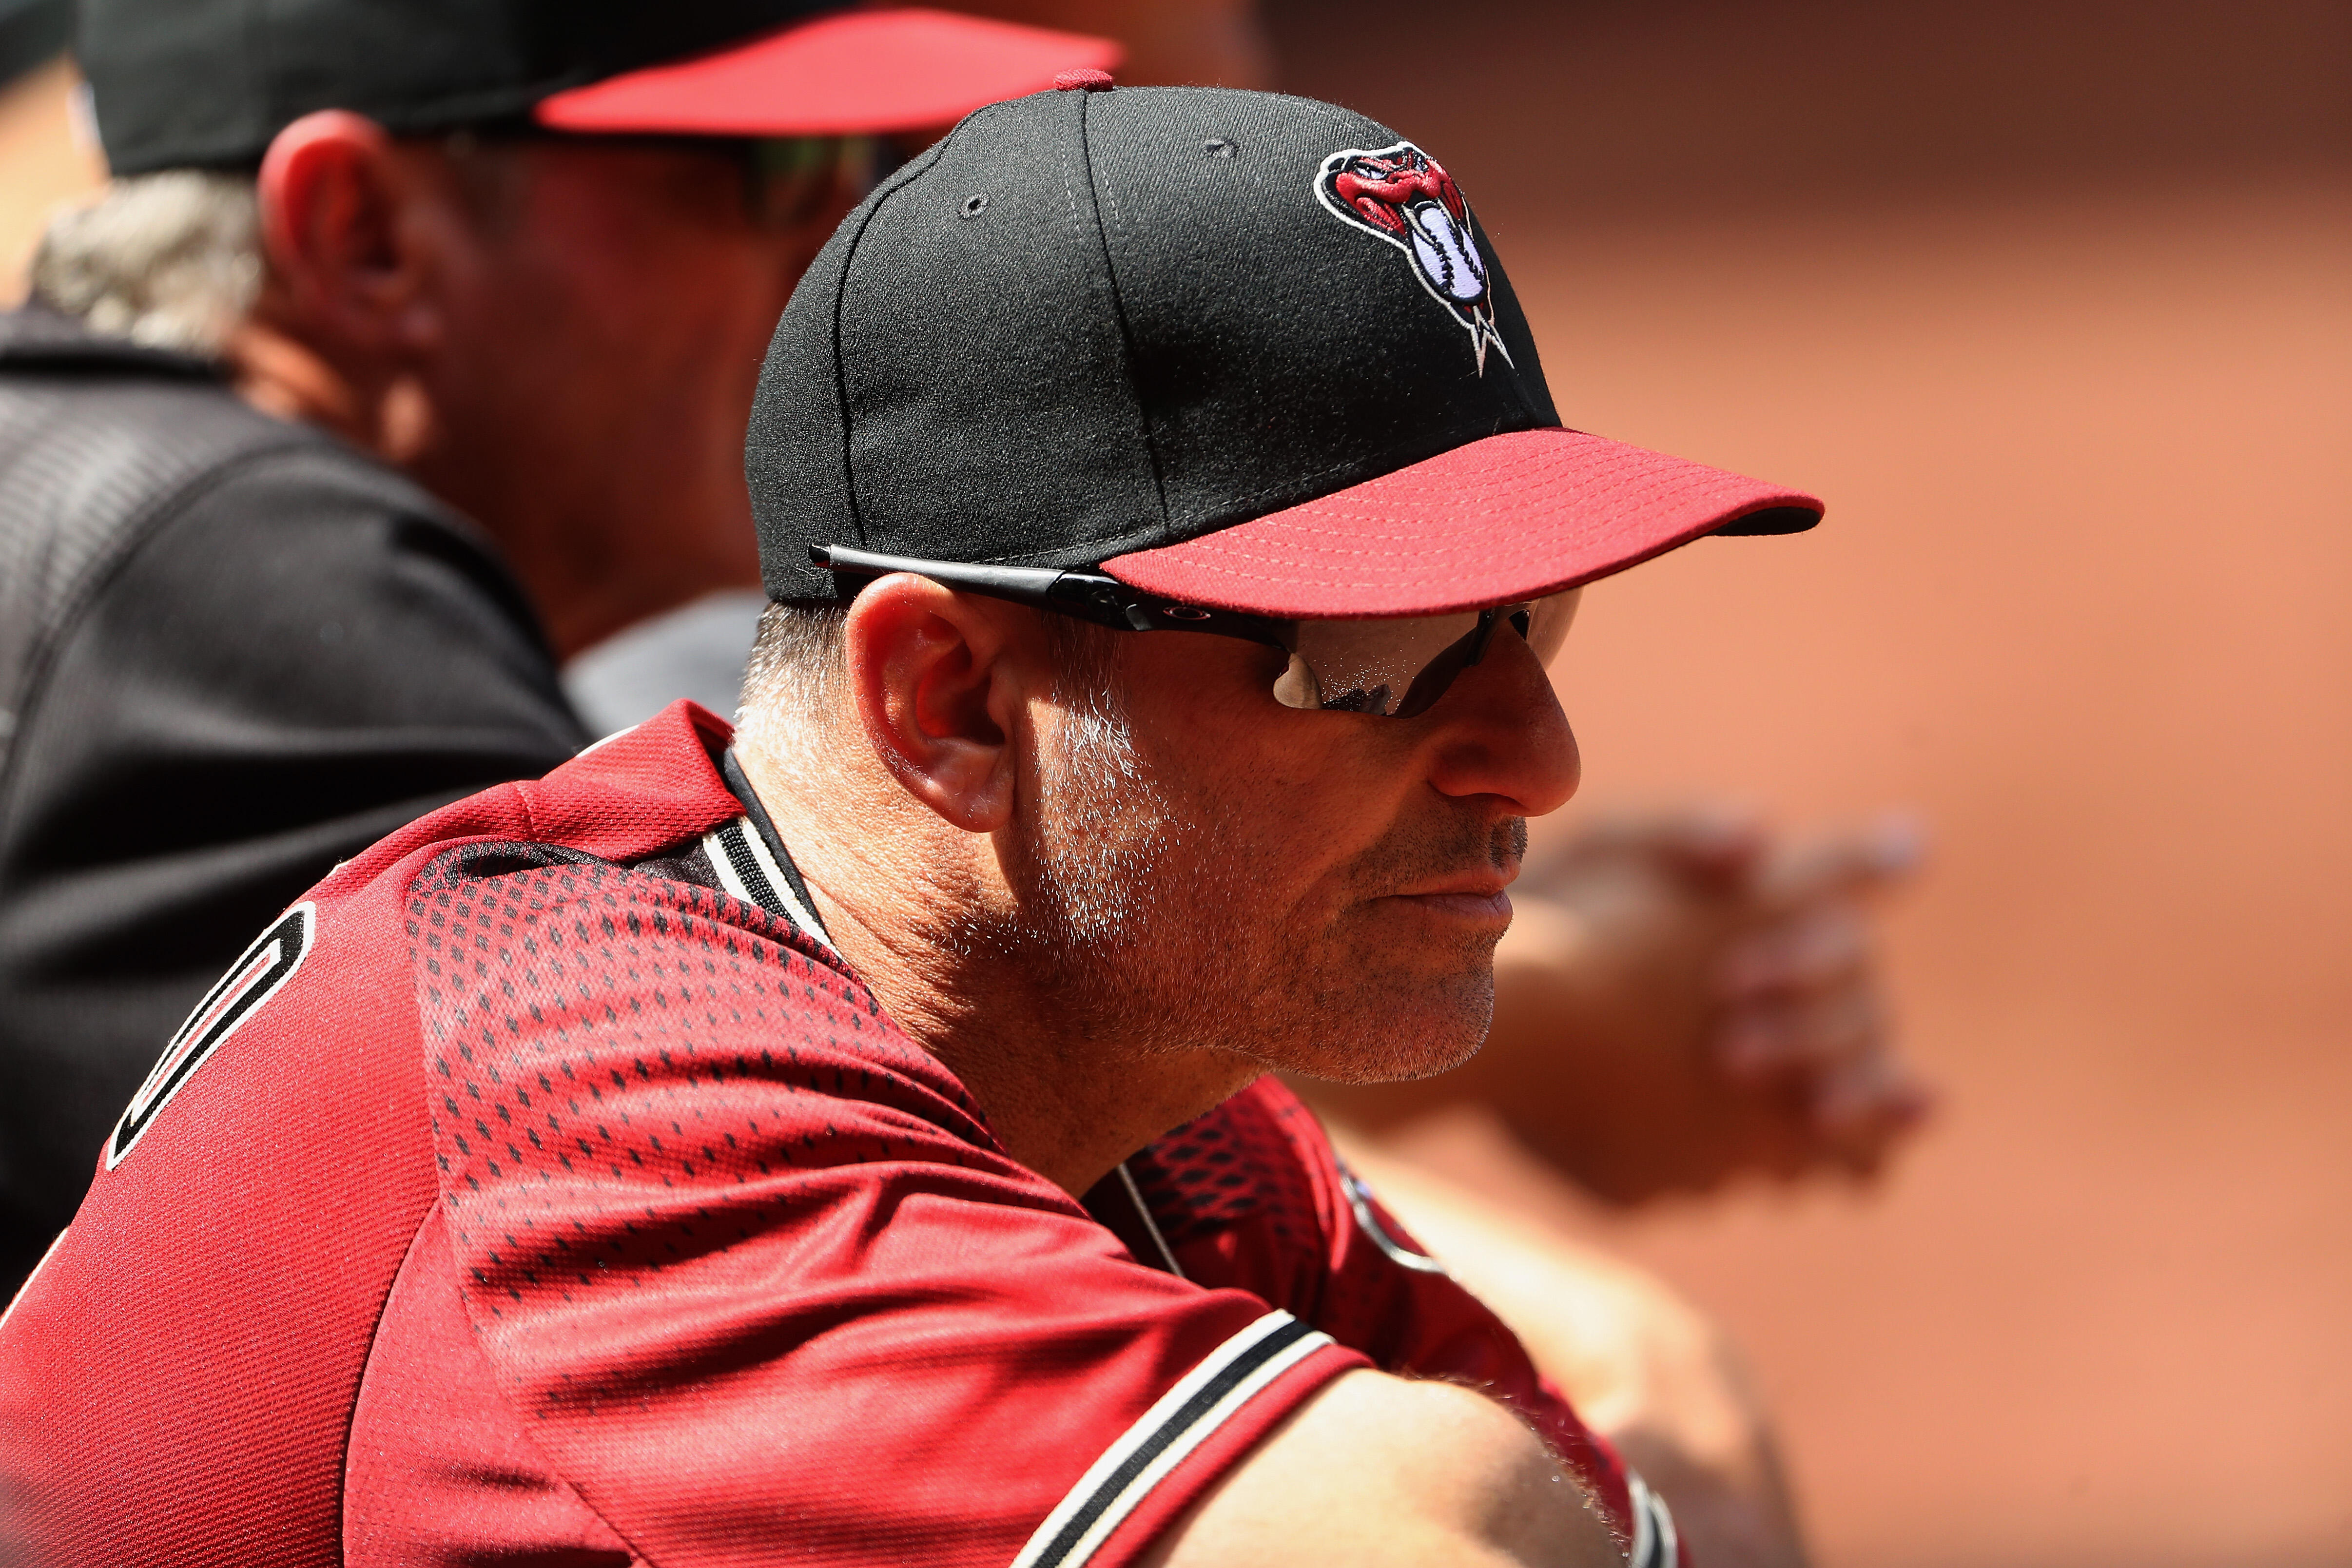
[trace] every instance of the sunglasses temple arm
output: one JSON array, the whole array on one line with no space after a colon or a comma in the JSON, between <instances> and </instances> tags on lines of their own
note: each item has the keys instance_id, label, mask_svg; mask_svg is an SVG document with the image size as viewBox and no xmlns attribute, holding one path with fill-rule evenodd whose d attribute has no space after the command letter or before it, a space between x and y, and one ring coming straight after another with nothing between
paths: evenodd
<instances>
[{"instance_id":1,"label":"sunglasses temple arm","mask_svg":"<svg viewBox=\"0 0 2352 1568\"><path fill-rule=\"evenodd\" d=\"M812 545L812 563L841 576L869 580L901 571L927 577L945 587L1062 613L1119 631L1185 630L1214 633L1286 647L1286 623L1233 612L1209 611L1159 601L1104 574L1083 571L928 560L877 554L835 545Z\"/></svg>"},{"instance_id":2,"label":"sunglasses temple arm","mask_svg":"<svg viewBox=\"0 0 2352 1568\"><path fill-rule=\"evenodd\" d=\"M836 545L814 545L809 549L813 563L839 576L867 580L901 571L924 576L949 588L1043 608L1058 608L1051 594L1055 584L1065 573L1055 570L933 561L871 553Z\"/></svg>"}]
</instances>

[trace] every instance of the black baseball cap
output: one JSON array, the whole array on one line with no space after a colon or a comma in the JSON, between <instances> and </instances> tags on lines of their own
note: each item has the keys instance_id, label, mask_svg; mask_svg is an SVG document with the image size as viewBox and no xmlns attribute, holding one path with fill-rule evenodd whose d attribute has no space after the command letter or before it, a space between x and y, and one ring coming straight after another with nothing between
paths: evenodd
<instances>
[{"instance_id":1,"label":"black baseball cap","mask_svg":"<svg viewBox=\"0 0 2352 1568\"><path fill-rule=\"evenodd\" d=\"M110 170L118 176L180 167L254 167L284 126L320 109L352 110L403 135L508 123L564 132L757 137L882 134L944 126L982 103L1048 86L1064 70L1108 68L1119 53L1109 41L927 9L845 7L835 0L81 0L76 45Z\"/></svg>"},{"instance_id":2,"label":"black baseball cap","mask_svg":"<svg viewBox=\"0 0 2352 1568\"><path fill-rule=\"evenodd\" d=\"M886 183L844 223L791 298L770 347L748 434L747 465L768 592L775 600L839 601L860 583L812 565L813 546L948 561L1102 570L1144 591L1200 605L1290 618L1428 614L1532 599L1594 580L1708 532L1780 533L1811 527L1822 507L1799 492L1562 427L1520 307L1486 235L1442 164L1391 130L1341 108L1295 97L1222 89L1120 89L1051 91L982 109Z\"/></svg>"}]
</instances>

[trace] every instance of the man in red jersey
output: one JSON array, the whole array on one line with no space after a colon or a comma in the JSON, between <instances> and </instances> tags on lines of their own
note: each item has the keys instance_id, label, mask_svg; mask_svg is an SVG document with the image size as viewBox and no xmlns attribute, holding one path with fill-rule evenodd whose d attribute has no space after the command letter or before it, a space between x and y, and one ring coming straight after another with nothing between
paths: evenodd
<instances>
[{"instance_id":1,"label":"man in red jersey","mask_svg":"<svg viewBox=\"0 0 2352 1568\"><path fill-rule=\"evenodd\" d=\"M1391 1224L1268 1070L1368 1080L1437 1071L1476 1049L1526 825L1574 790L1575 745L1544 674L1584 583L1708 532L1790 532L1819 517L1809 497L1561 428L1522 314L1461 192L1424 151L1361 117L1307 100L1211 89L1108 90L1100 78L982 111L883 185L835 235L777 327L751 426L748 463L769 595L740 737L684 706L555 771L446 808L342 866L268 928L179 1033L110 1138L90 1198L0 1327L0 1469L16 1549L53 1563L1161 1563L1674 1562L1672 1521L1544 1384L1516 1339Z\"/></svg>"}]
</instances>

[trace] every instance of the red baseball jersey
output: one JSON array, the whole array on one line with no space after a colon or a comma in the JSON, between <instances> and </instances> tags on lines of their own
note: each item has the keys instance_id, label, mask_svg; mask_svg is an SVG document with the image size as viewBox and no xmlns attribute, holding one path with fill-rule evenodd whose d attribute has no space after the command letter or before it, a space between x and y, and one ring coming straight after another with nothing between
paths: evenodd
<instances>
[{"instance_id":1,"label":"red baseball jersey","mask_svg":"<svg viewBox=\"0 0 2352 1568\"><path fill-rule=\"evenodd\" d=\"M687 704L534 782L499 787L421 821L337 870L265 931L175 1036L108 1143L81 1212L0 1323L0 1553L55 1564L755 1564L1121 1565L1318 1386L1355 1365L1474 1383L1521 1410L1593 1483L1645 1567L1677 1557L1666 1514L1545 1385L1508 1331L1415 1247L1339 1163L1310 1113L1271 1079L1158 1142L1078 1202L1007 1156L954 1075L900 1032L824 939L785 850L727 752L727 727Z\"/></svg>"}]
</instances>

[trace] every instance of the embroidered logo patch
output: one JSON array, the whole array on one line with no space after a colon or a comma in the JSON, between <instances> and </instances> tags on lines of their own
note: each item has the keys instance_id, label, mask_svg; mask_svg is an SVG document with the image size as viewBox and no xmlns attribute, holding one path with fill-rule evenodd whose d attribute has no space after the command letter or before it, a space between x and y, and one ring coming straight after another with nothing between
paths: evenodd
<instances>
[{"instance_id":1,"label":"embroidered logo patch","mask_svg":"<svg viewBox=\"0 0 2352 1568\"><path fill-rule=\"evenodd\" d=\"M105 1148L105 1168L114 1169L143 1135L154 1119L212 1053L290 979L310 946L316 914L315 904L306 901L291 907L246 950L173 1035L152 1071L133 1097Z\"/></svg>"},{"instance_id":2,"label":"embroidered logo patch","mask_svg":"<svg viewBox=\"0 0 2352 1568\"><path fill-rule=\"evenodd\" d=\"M1480 376L1490 345L1508 364L1513 362L1496 329L1488 270L1475 237L1465 200L1442 167L1412 143L1401 141L1381 150L1343 150L1325 159L1316 177L1315 193L1324 206L1339 219L1403 251L1425 289L1469 332Z\"/></svg>"}]
</instances>

